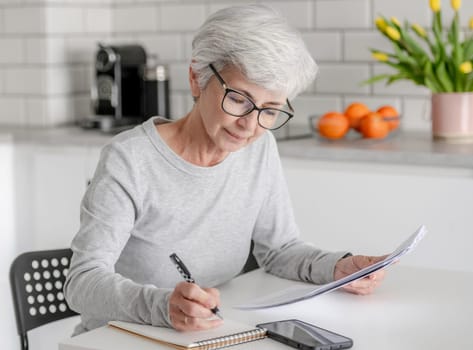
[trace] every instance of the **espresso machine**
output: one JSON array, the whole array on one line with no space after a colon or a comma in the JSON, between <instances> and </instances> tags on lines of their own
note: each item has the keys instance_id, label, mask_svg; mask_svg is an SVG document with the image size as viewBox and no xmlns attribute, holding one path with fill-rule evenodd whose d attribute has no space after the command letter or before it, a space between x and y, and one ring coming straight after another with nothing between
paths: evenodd
<instances>
[{"instance_id":1,"label":"espresso machine","mask_svg":"<svg viewBox=\"0 0 473 350\"><path fill-rule=\"evenodd\" d=\"M95 58L95 68L91 93L93 117L83 122L83 127L88 128L99 129L105 132L117 132L134 126L155 115L159 115L170 118L169 99L169 81L166 66L154 62L148 63L146 50L141 45L107 45L99 43Z\"/></svg>"}]
</instances>

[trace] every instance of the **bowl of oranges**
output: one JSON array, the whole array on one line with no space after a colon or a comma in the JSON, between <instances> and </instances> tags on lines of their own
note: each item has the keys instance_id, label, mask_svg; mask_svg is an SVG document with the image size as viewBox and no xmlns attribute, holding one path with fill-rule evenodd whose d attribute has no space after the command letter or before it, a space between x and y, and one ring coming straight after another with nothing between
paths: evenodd
<instances>
[{"instance_id":1,"label":"bowl of oranges","mask_svg":"<svg viewBox=\"0 0 473 350\"><path fill-rule=\"evenodd\" d=\"M337 140L345 138L347 134L353 130L358 137L373 139L383 139L399 127L400 121L400 115L394 106L386 105L381 106L375 110L370 109L363 103L359 102L355 102L348 105L343 112L334 111L330 111L320 116L309 116L310 129L317 135L330 140Z\"/></svg>"}]
</instances>

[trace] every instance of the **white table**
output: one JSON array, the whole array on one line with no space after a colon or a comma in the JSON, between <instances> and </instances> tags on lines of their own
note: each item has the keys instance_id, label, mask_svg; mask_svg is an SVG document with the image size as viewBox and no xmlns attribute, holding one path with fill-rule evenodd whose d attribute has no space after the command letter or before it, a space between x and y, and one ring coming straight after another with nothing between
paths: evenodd
<instances>
[{"instance_id":1,"label":"white table","mask_svg":"<svg viewBox=\"0 0 473 350\"><path fill-rule=\"evenodd\" d=\"M401 264L390 267L385 280L375 293L369 296L357 296L338 291L293 304L270 309L246 311L232 309L231 305L242 302L261 293L273 291L283 288L296 282L280 279L257 270L241 276L221 287L222 301L221 309L224 317L242 321L252 325L263 322L294 318L303 320L350 337L354 340L353 349L367 350L414 349L473 349L473 274L469 272L454 272L408 267ZM118 350L133 349L148 350L169 349L149 340L106 327L103 327L59 343L59 350ZM291 349L268 338L260 341L239 345L234 349Z\"/></svg>"}]
</instances>

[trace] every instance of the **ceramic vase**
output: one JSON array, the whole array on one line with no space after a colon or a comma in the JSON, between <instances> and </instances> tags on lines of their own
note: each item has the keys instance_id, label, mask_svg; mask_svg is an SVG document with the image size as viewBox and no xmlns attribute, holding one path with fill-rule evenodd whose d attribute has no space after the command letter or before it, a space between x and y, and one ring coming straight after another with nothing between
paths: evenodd
<instances>
[{"instance_id":1,"label":"ceramic vase","mask_svg":"<svg viewBox=\"0 0 473 350\"><path fill-rule=\"evenodd\" d=\"M431 101L432 127L432 135L435 140L441 140L454 143L473 143L473 92L465 92L463 93L438 93L432 94Z\"/></svg>"}]
</instances>

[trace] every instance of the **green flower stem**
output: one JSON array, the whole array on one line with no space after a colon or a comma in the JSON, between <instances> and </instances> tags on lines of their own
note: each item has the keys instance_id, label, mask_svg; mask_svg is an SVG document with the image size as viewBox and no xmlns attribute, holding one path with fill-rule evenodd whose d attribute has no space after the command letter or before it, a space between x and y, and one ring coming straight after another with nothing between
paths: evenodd
<instances>
[{"instance_id":1,"label":"green flower stem","mask_svg":"<svg viewBox=\"0 0 473 350\"><path fill-rule=\"evenodd\" d=\"M438 57L436 57L436 61L444 60L447 56L445 48L442 39L442 28L441 15L441 11L434 13L433 32L436 40L436 44L438 53Z\"/></svg>"},{"instance_id":2,"label":"green flower stem","mask_svg":"<svg viewBox=\"0 0 473 350\"><path fill-rule=\"evenodd\" d=\"M440 84L435 77L432 66L432 64L429 60L429 62L426 62L424 69L424 74L425 78L424 82L427 87L434 93L443 92L442 88Z\"/></svg>"},{"instance_id":3,"label":"green flower stem","mask_svg":"<svg viewBox=\"0 0 473 350\"><path fill-rule=\"evenodd\" d=\"M454 85L451 80L447 71L447 68L445 62L439 62L436 67L435 70L435 74L440 84L445 92L452 92L455 90Z\"/></svg>"},{"instance_id":4,"label":"green flower stem","mask_svg":"<svg viewBox=\"0 0 473 350\"><path fill-rule=\"evenodd\" d=\"M465 60L468 60L473 61L473 37L464 41L463 45L462 45L464 57Z\"/></svg>"},{"instance_id":5,"label":"green flower stem","mask_svg":"<svg viewBox=\"0 0 473 350\"><path fill-rule=\"evenodd\" d=\"M465 81L465 91L473 91L473 73L471 73L467 75Z\"/></svg>"}]
</instances>

